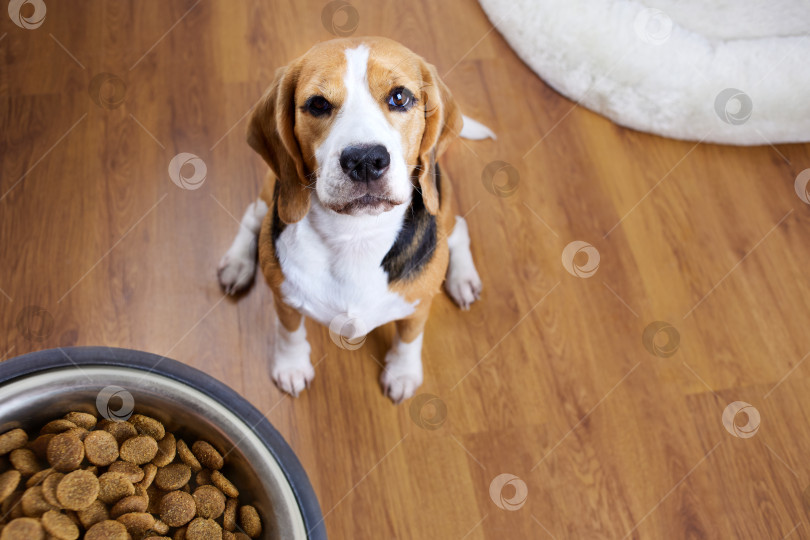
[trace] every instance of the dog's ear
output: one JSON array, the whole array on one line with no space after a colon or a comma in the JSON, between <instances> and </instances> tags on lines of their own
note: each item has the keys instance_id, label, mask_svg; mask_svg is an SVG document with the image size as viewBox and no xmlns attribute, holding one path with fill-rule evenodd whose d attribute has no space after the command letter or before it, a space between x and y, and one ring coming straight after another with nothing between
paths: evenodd
<instances>
[{"instance_id":1,"label":"dog's ear","mask_svg":"<svg viewBox=\"0 0 810 540\"><path fill-rule=\"evenodd\" d=\"M277 70L272 84L260 100L253 112L248 125L247 136L248 144L263 157L278 178L279 190L278 210L280 219L288 224L297 222L307 214L310 203L304 163L299 145L294 133L295 111L294 95L300 72L300 66L294 61L290 66L284 67Z\"/></svg>"},{"instance_id":2,"label":"dog's ear","mask_svg":"<svg viewBox=\"0 0 810 540\"><path fill-rule=\"evenodd\" d=\"M422 86L421 93L422 107L425 117L425 124L419 152L418 179L425 207L430 214L437 214L439 206L439 194L435 179L435 162L461 130L462 124L462 116L460 110L446 85L439 77L436 68L422 59Z\"/></svg>"}]
</instances>

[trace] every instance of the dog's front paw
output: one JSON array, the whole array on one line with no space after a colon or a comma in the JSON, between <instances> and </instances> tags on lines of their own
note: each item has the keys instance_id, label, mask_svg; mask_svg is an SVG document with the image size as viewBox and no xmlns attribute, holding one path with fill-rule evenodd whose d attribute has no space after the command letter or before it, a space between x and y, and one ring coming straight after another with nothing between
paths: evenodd
<instances>
[{"instance_id":1,"label":"dog's front paw","mask_svg":"<svg viewBox=\"0 0 810 540\"><path fill-rule=\"evenodd\" d=\"M474 265L471 263L459 264L451 264L445 282L445 287L448 293L460 308L468 310L471 304L480 298L482 287L482 283Z\"/></svg>"},{"instance_id":2,"label":"dog's front paw","mask_svg":"<svg viewBox=\"0 0 810 540\"><path fill-rule=\"evenodd\" d=\"M301 391L308 388L314 377L314 370L311 364L307 360L306 365L277 365L273 367L271 375L278 388L294 397L298 397Z\"/></svg>"},{"instance_id":3,"label":"dog's front paw","mask_svg":"<svg viewBox=\"0 0 810 540\"><path fill-rule=\"evenodd\" d=\"M392 351L387 354L386 362L387 364L382 373L380 379L384 394L390 398L396 405L403 401L412 397L417 389L423 382L423 376L420 361L418 357L416 363L399 361L398 355Z\"/></svg>"},{"instance_id":4,"label":"dog's front paw","mask_svg":"<svg viewBox=\"0 0 810 540\"><path fill-rule=\"evenodd\" d=\"M229 250L222 258L219 263L217 270L218 281L226 294L233 295L247 287L252 281L256 265L254 258L250 253Z\"/></svg>"}]
</instances>

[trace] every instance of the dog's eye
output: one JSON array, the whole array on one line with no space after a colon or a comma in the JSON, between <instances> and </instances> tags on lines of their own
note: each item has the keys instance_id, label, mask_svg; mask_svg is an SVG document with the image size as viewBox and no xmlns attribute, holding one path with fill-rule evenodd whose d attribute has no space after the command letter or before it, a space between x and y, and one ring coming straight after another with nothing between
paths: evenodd
<instances>
[{"instance_id":1,"label":"dog's eye","mask_svg":"<svg viewBox=\"0 0 810 540\"><path fill-rule=\"evenodd\" d=\"M415 99L411 91L403 87L398 87L391 91L388 97L387 103L390 110L408 111L413 106Z\"/></svg>"},{"instance_id":2,"label":"dog's eye","mask_svg":"<svg viewBox=\"0 0 810 540\"><path fill-rule=\"evenodd\" d=\"M331 103L321 96L312 96L307 101L305 105L305 109L314 116L320 116L329 113L333 107Z\"/></svg>"}]
</instances>

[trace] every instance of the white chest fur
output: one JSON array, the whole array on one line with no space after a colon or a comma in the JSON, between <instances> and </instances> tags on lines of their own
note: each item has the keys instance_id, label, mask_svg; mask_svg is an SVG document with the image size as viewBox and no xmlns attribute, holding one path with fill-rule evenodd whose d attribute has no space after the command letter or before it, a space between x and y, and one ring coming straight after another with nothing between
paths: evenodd
<instances>
[{"instance_id":1,"label":"white chest fur","mask_svg":"<svg viewBox=\"0 0 810 540\"><path fill-rule=\"evenodd\" d=\"M407 302L399 295L388 290L388 277L381 267L382 260L393 244L402 225L407 203L399 206L378 216L348 216L335 213L321 206L313 196L310 212L301 221L285 227L276 242L276 252L284 277L281 292L285 302L309 317L327 326L337 317L355 318L358 329L369 331L378 326L413 314L417 302Z\"/></svg>"}]
</instances>

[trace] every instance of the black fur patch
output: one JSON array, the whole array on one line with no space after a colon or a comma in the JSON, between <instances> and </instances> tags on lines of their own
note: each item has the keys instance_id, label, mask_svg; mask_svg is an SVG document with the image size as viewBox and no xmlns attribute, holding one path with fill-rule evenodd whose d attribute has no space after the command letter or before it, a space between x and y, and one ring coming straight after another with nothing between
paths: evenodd
<instances>
[{"instance_id":1,"label":"black fur patch","mask_svg":"<svg viewBox=\"0 0 810 540\"><path fill-rule=\"evenodd\" d=\"M272 210L273 212L271 232L274 249L275 249L275 244L278 238L287 225L280 219L278 209L278 203L280 188L278 179L274 187Z\"/></svg>"},{"instance_id":2,"label":"black fur patch","mask_svg":"<svg viewBox=\"0 0 810 540\"><path fill-rule=\"evenodd\" d=\"M419 273L431 260L437 244L437 230L436 217L432 215L426 210L421 194L415 190L412 199L411 204L406 213L403 225L393 245L380 264L388 275L388 282L410 279ZM436 163L433 167L438 192L441 196L440 180L441 176L439 168Z\"/></svg>"}]
</instances>

